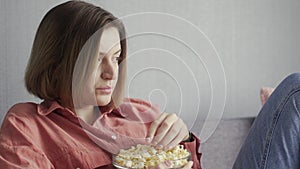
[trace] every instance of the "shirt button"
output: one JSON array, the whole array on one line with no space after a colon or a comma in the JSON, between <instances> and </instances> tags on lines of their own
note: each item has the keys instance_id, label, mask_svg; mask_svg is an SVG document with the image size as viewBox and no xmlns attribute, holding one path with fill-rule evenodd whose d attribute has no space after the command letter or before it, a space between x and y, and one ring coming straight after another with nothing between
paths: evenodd
<instances>
[{"instance_id":1,"label":"shirt button","mask_svg":"<svg viewBox=\"0 0 300 169\"><path fill-rule=\"evenodd\" d=\"M116 135L112 135L111 138L114 140L116 140L117 136L116 138Z\"/></svg>"}]
</instances>

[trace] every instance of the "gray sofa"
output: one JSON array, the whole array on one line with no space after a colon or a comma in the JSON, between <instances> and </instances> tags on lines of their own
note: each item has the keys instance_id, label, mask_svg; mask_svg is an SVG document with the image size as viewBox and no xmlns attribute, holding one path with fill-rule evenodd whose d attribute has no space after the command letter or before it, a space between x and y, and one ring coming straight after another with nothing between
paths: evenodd
<instances>
[{"instance_id":1,"label":"gray sofa","mask_svg":"<svg viewBox=\"0 0 300 169\"><path fill-rule=\"evenodd\" d=\"M204 143L202 143L200 150L202 153L202 165L203 169L231 169L241 146L243 143L252 124L255 118L241 118L239 119L225 119L221 120L216 130L212 136Z\"/></svg>"}]
</instances>

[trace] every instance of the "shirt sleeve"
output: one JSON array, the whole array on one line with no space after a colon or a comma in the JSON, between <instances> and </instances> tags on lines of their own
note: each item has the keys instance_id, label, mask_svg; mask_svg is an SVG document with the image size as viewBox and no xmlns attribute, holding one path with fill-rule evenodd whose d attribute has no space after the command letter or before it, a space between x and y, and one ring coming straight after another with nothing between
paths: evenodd
<instances>
[{"instance_id":1,"label":"shirt sleeve","mask_svg":"<svg viewBox=\"0 0 300 169\"><path fill-rule=\"evenodd\" d=\"M191 132L193 139L193 141L189 142L181 142L181 146L182 144L191 154L191 159L193 162L193 169L201 169L201 161L200 159L202 154L198 152L198 151L200 147L200 141L198 137L197 137L192 133Z\"/></svg>"},{"instance_id":2,"label":"shirt sleeve","mask_svg":"<svg viewBox=\"0 0 300 169\"><path fill-rule=\"evenodd\" d=\"M30 169L38 169L42 168L46 169L50 169L54 168L53 166L46 156L34 143L30 134L30 132L26 131L26 124L22 120L17 117L12 115L8 115L3 122L0 132L0 168L11 169Z\"/></svg>"}]
</instances>

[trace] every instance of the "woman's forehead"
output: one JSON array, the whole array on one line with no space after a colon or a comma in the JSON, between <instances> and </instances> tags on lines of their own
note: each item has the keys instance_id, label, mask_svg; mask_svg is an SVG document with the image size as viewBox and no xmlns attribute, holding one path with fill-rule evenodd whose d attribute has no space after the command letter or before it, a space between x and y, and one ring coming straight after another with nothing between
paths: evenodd
<instances>
[{"instance_id":1,"label":"woman's forehead","mask_svg":"<svg viewBox=\"0 0 300 169\"><path fill-rule=\"evenodd\" d=\"M110 52L117 51L121 49L121 47L119 33L118 29L114 27L110 27L105 29L104 29L101 36L100 41L100 53L106 54Z\"/></svg>"}]
</instances>

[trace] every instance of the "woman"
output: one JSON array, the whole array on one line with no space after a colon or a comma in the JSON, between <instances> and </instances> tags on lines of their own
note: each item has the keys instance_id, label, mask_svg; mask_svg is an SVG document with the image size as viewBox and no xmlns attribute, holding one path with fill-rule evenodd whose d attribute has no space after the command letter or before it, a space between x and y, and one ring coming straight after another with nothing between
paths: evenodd
<instances>
[{"instance_id":1,"label":"woman","mask_svg":"<svg viewBox=\"0 0 300 169\"><path fill-rule=\"evenodd\" d=\"M199 139L190 133L183 121L174 114L161 113L157 108L142 100L137 99L123 98L126 70L126 43L125 30L121 22L110 13L91 4L79 1L69 1L55 7L48 12L39 25L33 45L25 76L25 82L27 90L34 95L44 100L41 104L29 103L22 103L14 105L8 112L3 122L0 133L0 168L100 168L112 168L111 156L121 149L137 144L150 144L159 149L169 149L180 143L191 152L191 161L183 168L200 168ZM167 168L169 163L158 164L155 168Z\"/></svg>"}]
</instances>

